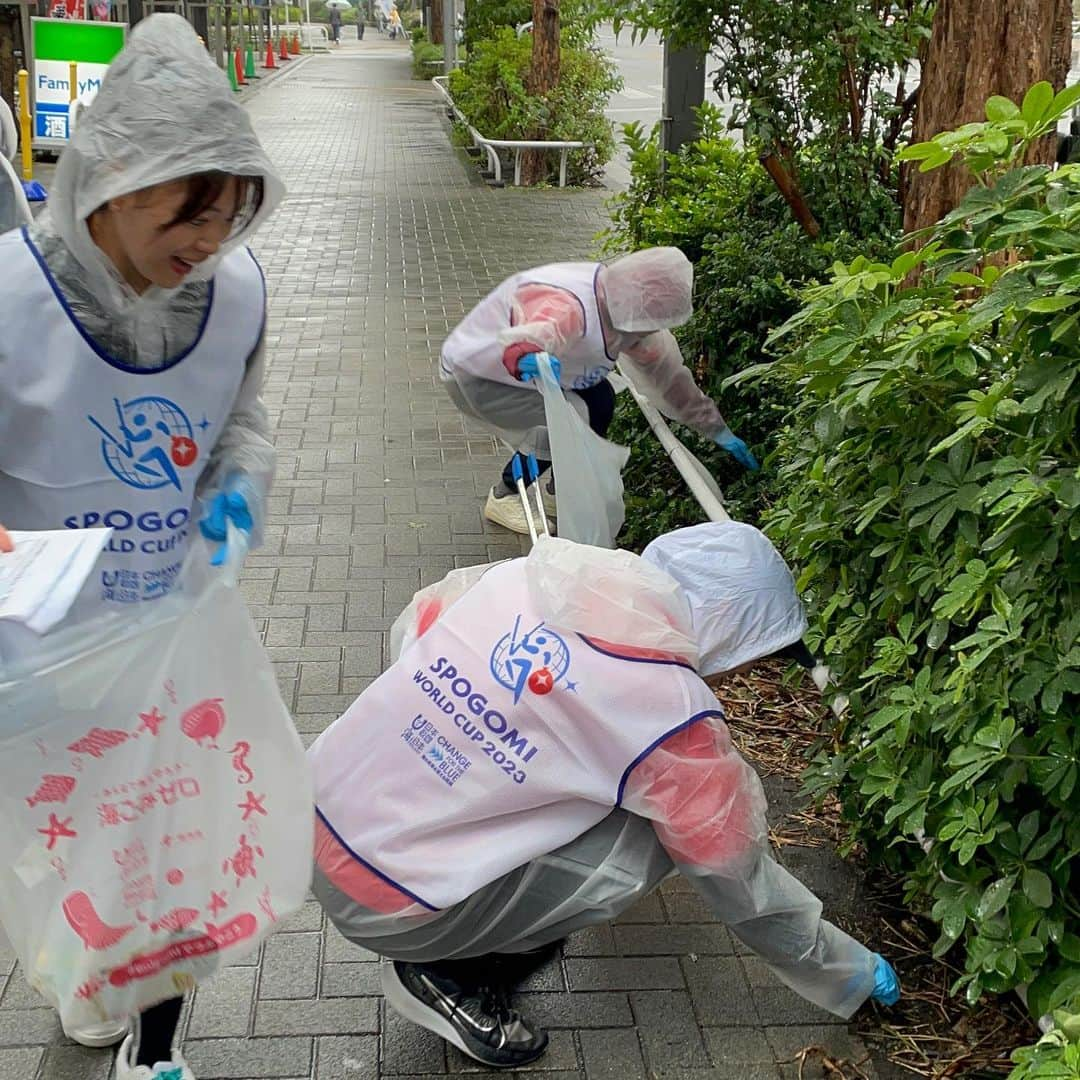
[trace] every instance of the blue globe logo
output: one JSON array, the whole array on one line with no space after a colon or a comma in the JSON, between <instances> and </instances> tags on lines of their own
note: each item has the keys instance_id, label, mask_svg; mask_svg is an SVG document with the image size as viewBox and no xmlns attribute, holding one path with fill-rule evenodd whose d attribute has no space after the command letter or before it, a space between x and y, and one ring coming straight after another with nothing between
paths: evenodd
<instances>
[{"instance_id":1,"label":"blue globe logo","mask_svg":"<svg viewBox=\"0 0 1080 1080\"><path fill-rule=\"evenodd\" d=\"M500 685L513 692L515 705L527 688L537 694L546 694L567 675L570 667L570 654L565 642L560 636L541 622L530 629L523 631L519 615L514 628L497 642L490 656L490 671Z\"/></svg>"},{"instance_id":2,"label":"blue globe logo","mask_svg":"<svg viewBox=\"0 0 1080 1080\"><path fill-rule=\"evenodd\" d=\"M181 408L173 402L159 396L145 396L122 403L114 398L115 418L108 425L91 416L87 418L102 434L101 448L105 462L115 476L129 486L144 490L153 490L170 486L183 490L178 470L193 465L198 456L192 425Z\"/></svg>"}]
</instances>

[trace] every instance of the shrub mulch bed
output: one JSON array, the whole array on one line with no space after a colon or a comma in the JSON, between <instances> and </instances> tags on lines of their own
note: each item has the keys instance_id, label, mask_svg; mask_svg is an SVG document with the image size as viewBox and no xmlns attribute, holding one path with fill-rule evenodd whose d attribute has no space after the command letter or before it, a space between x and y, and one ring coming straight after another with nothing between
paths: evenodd
<instances>
[{"instance_id":1,"label":"shrub mulch bed","mask_svg":"<svg viewBox=\"0 0 1080 1080\"><path fill-rule=\"evenodd\" d=\"M885 1080L915 1075L932 1078L1005 1076L1011 1069L1010 1054L1016 1047L1034 1042L1040 1034L1015 996L985 999L973 1010L949 993L951 985L962 972L962 959L948 954L938 962L930 954L938 933L929 919L904 907L902 883L870 862L858 846L847 857L861 877L857 910L828 912L841 927L890 959L900 974L904 994L895 1008L863 1008L852 1023L873 1052L875 1070ZM783 666L777 663L731 678L717 692L728 718L734 742L771 788L795 794L810 751L821 745L832 716L807 676L786 683ZM778 848L839 848L845 836L838 802L831 798L819 807L793 796L771 828L771 839ZM819 1047L806 1047L795 1059L800 1077L823 1076L838 1080L865 1080L867 1063L833 1059Z\"/></svg>"}]
</instances>

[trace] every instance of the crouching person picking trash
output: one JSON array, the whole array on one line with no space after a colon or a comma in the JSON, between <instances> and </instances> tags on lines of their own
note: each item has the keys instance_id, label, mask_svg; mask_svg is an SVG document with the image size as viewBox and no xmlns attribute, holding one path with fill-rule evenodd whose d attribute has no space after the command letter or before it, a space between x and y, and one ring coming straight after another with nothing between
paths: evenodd
<instances>
[{"instance_id":1,"label":"crouching person picking trash","mask_svg":"<svg viewBox=\"0 0 1080 1080\"><path fill-rule=\"evenodd\" d=\"M606 264L593 262L552 264L522 271L505 280L466 315L442 344L439 374L452 400L465 416L477 420L517 451L503 470L501 480L491 488L483 510L486 519L518 533L528 533L526 514L516 494L515 464L528 477L522 455L534 454L542 474L550 467L554 454L539 384L538 352L552 355L552 372L570 404L595 433L604 437L615 413L615 390L609 379L620 357L640 388L664 415L688 425L733 455L746 469L757 470L758 463L743 441L732 433L713 401L696 384L670 328L684 324L692 317L693 266L679 248L659 247L636 251ZM547 517L558 517L558 501L552 476L542 479L541 494Z\"/></svg>"},{"instance_id":2,"label":"crouching person picking trash","mask_svg":"<svg viewBox=\"0 0 1080 1080\"><path fill-rule=\"evenodd\" d=\"M264 684L261 651L249 645L249 620L235 592L201 591L194 612L177 607L173 631L148 623L142 637L161 644L158 676L125 627L174 603L200 531L211 541L200 562L238 561L257 536L275 463L266 414L259 397L264 367L265 285L246 242L283 196L283 187L226 81L183 18L157 13L136 27L60 159L47 213L35 226L0 237L0 521L12 531L112 528L106 547L68 615L67 626L87 628L80 658L64 657L69 682L56 688L58 727L43 719L38 758L29 761L8 814L36 812L45 862L18 877L33 906L42 890L67 884L62 903L39 914L52 920L30 977L60 1003L67 1035L87 1046L106 1046L125 1038L116 1066L117 1080L192 1079L174 1040L184 991L191 979L179 970L248 937L255 942L282 907L263 864L277 849L258 837L259 822L276 819L262 744L241 738L233 684L222 683L207 631L194 632L193 656L182 657L185 628L199 625L231 627L238 644L230 660L262 697L246 698L272 730L288 716ZM0 658L5 718L47 713L33 697L15 677L10 653ZM209 777L227 780L227 811L210 813L217 829L180 827L190 809L213 801ZM99 959L101 970L65 1000L60 960L68 940L79 965ZM100 887L78 887L78 852L97 844L102 872ZM13 767L24 733L3 727L5 769ZM129 1020L118 1012L123 995L160 1002ZM200 874L213 865L214 885L202 890L188 863L205 844ZM255 877L266 887L265 907L240 905ZM20 651L23 664L54 647L49 637ZM94 634L100 636L100 673L89 679ZM129 656L127 671L111 670L103 658ZM64 726L86 723L85 737L61 736ZM71 1024L72 1016L108 1022Z\"/></svg>"},{"instance_id":3,"label":"crouching person picking trash","mask_svg":"<svg viewBox=\"0 0 1080 1080\"><path fill-rule=\"evenodd\" d=\"M542 537L527 558L455 572L417 595L392 630L393 664L311 748L317 803L315 892L344 936L381 956L383 990L391 1007L488 1066L513 1068L542 1055L548 1034L510 1006L510 993L570 932L615 918L677 870L693 884L716 916L793 990L847 1019L869 998L892 1004L900 990L889 963L823 919L821 901L773 859L767 842L766 799L756 773L733 748L717 699L703 680L781 653L812 661L802 641L806 620L788 568L764 534L730 521L680 530L654 540L641 557Z\"/></svg>"}]
</instances>

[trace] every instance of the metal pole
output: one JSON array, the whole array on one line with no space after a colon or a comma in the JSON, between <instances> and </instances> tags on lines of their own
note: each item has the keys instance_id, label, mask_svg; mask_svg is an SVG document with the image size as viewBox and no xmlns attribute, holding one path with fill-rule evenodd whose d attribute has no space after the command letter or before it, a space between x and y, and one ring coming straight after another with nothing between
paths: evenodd
<instances>
[{"instance_id":1,"label":"metal pole","mask_svg":"<svg viewBox=\"0 0 1080 1080\"><path fill-rule=\"evenodd\" d=\"M449 75L454 69L456 65L456 36L455 31L456 15L455 0L443 0L444 67L444 74Z\"/></svg>"},{"instance_id":2,"label":"metal pole","mask_svg":"<svg viewBox=\"0 0 1080 1080\"><path fill-rule=\"evenodd\" d=\"M215 3L213 10L214 40L214 50L215 60L219 68L225 69L225 44L222 26L222 10L220 4Z\"/></svg>"},{"instance_id":3,"label":"metal pole","mask_svg":"<svg viewBox=\"0 0 1080 1080\"><path fill-rule=\"evenodd\" d=\"M704 102L706 73L704 52L695 47L674 49L665 40L663 56L663 77L662 148L668 152L675 152L682 146L698 137L698 121L694 110Z\"/></svg>"},{"instance_id":4,"label":"metal pole","mask_svg":"<svg viewBox=\"0 0 1080 1080\"><path fill-rule=\"evenodd\" d=\"M22 178L25 181L33 181L33 161L32 148L33 132L29 98L29 74L24 68L18 72L19 99L19 116Z\"/></svg>"},{"instance_id":5,"label":"metal pole","mask_svg":"<svg viewBox=\"0 0 1080 1080\"><path fill-rule=\"evenodd\" d=\"M205 3L189 4L189 17L195 31L202 39L206 47L209 48L208 8Z\"/></svg>"}]
</instances>

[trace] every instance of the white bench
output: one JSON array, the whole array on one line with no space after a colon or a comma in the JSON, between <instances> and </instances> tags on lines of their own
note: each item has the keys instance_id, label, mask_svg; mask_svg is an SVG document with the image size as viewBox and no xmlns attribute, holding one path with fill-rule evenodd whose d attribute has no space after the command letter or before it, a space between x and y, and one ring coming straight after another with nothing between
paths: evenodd
<instances>
[{"instance_id":1,"label":"white bench","mask_svg":"<svg viewBox=\"0 0 1080 1080\"><path fill-rule=\"evenodd\" d=\"M514 185L520 186L522 153L527 150L558 150L560 154L560 188L566 187L568 154L571 150L590 148L593 144L580 141L510 140L490 139L480 134L469 122L454 102L447 85L448 76L436 76L432 81L454 115L467 129L475 146L485 151L496 183L503 184L501 160L497 151L501 149L512 149L514 153Z\"/></svg>"}]
</instances>

